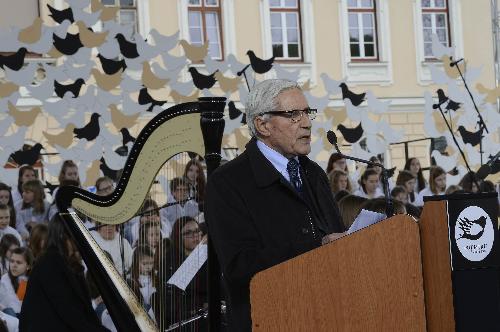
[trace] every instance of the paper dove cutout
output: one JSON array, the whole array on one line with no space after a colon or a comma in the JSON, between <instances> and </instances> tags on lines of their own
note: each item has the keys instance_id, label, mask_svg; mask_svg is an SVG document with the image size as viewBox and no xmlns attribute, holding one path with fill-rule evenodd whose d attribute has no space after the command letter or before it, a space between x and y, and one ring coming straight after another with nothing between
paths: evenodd
<instances>
[{"instance_id":1,"label":"paper dove cutout","mask_svg":"<svg viewBox=\"0 0 500 332\"><path fill-rule=\"evenodd\" d=\"M126 115L124 114L119 110L118 109L116 105L112 104L111 106L110 104L109 110L111 114L111 121L116 130L120 130L122 128L130 128L137 124L137 120L140 114L141 113L138 113L130 115Z\"/></svg>"},{"instance_id":2,"label":"paper dove cutout","mask_svg":"<svg viewBox=\"0 0 500 332\"><path fill-rule=\"evenodd\" d=\"M40 17L36 17L31 25L24 29L20 30L19 34L18 35L18 40L23 43L29 44L33 44L38 41L41 37L43 21Z\"/></svg>"},{"instance_id":3,"label":"paper dove cutout","mask_svg":"<svg viewBox=\"0 0 500 332\"><path fill-rule=\"evenodd\" d=\"M151 69L150 65L148 61L144 61L146 62L143 62L142 75L142 84L149 89L159 89L163 88L167 84L169 80L167 79L161 79L154 74Z\"/></svg>"},{"instance_id":4,"label":"paper dove cutout","mask_svg":"<svg viewBox=\"0 0 500 332\"><path fill-rule=\"evenodd\" d=\"M45 138L47 139L47 143L53 146L58 145L67 148L73 143L74 134L73 133L74 128L75 130L75 125L71 123L66 126L66 127L63 131L58 134L49 134L48 132L44 131L42 132Z\"/></svg>"},{"instance_id":5,"label":"paper dove cutout","mask_svg":"<svg viewBox=\"0 0 500 332\"><path fill-rule=\"evenodd\" d=\"M185 40L180 40L179 43L180 44L184 51L185 56L193 63L200 62L207 56L208 52L208 48L209 44L207 39L204 44L200 46L192 45Z\"/></svg>"},{"instance_id":6,"label":"paper dove cutout","mask_svg":"<svg viewBox=\"0 0 500 332\"><path fill-rule=\"evenodd\" d=\"M32 108L30 111L21 111L10 102L8 102L8 109L7 113L14 118L14 123L18 126L25 126L27 127L32 126L35 121L37 116L42 112L40 107L37 106Z\"/></svg>"}]
</instances>

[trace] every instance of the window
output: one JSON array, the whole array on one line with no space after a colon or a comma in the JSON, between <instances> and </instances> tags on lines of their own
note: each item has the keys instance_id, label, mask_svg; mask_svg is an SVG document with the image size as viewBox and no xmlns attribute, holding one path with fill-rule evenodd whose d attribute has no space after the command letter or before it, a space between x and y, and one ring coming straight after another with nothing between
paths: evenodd
<instances>
[{"instance_id":1,"label":"window","mask_svg":"<svg viewBox=\"0 0 500 332\"><path fill-rule=\"evenodd\" d=\"M348 0L348 15L349 37L349 44L351 60L378 60L377 24L376 15L376 5L374 0Z\"/></svg>"},{"instance_id":2,"label":"window","mask_svg":"<svg viewBox=\"0 0 500 332\"><path fill-rule=\"evenodd\" d=\"M102 0L102 4L110 6L116 6L120 7L118 15L118 22L123 25L129 25L133 26L133 36L137 31L138 27L137 16L137 7L136 0Z\"/></svg>"},{"instance_id":3,"label":"window","mask_svg":"<svg viewBox=\"0 0 500 332\"><path fill-rule=\"evenodd\" d=\"M188 23L190 43L194 45L203 45L207 39L208 40L209 46L209 54L213 59L222 60L223 58L223 48L221 32L221 11L220 0L189 0L188 9Z\"/></svg>"},{"instance_id":4,"label":"window","mask_svg":"<svg viewBox=\"0 0 500 332\"><path fill-rule=\"evenodd\" d=\"M437 34L439 41L445 46L450 46L450 37L449 20L448 1L446 0L422 0L421 4L422 8L422 23L424 47L424 56L426 59L430 59L434 58L432 52L432 34Z\"/></svg>"},{"instance_id":5,"label":"window","mask_svg":"<svg viewBox=\"0 0 500 332\"><path fill-rule=\"evenodd\" d=\"M302 52L301 31L301 21L299 0L269 0L270 16L271 39L273 56L281 60L303 60Z\"/></svg>"}]
</instances>

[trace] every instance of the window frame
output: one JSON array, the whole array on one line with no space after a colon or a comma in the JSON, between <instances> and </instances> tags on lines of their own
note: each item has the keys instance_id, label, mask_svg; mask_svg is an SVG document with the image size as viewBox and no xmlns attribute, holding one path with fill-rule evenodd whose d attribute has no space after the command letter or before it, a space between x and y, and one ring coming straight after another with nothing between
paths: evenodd
<instances>
[{"instance_id":1,"label":"window frame","mask_svg":"<svg viewBox=\"0 0 500 332\"><path fill-rule=\"evenodd\" d=\"M378 33L379 32L378 25L378 21L377 0L372 0L372 7L349 7L349 1L347 1L347 15L348 19L347 21L348 43L347 47L349 51L349 57L351 62L380 62L379 40ZM372 14L373 20L373 26L374 36L373 40L375 56L361 56L361 50L364 54L364 49L362 49L361 45L364 45L364 36L363 41L359 40L360 57L353 57L350 50L351 45L350 36L349 15L353 13L358 13L358 29L360 32L363 29L362 22L359 18L363 16L360 14L365 14L369 13ZM361 0L355 0L358 6Z\"/></svg>"},{"instance_id":2,"label":"window frame","mask_svg":"<svg viewBox=\"0 0 500 332\"><path fill-rule=\"evenodd\" d=\"M119 7L117 18L119 24L122 24L121 19L121 12L123 11L127 12L131 12L133 11L135 13L134 28L133 36L135 33L139 33L139 18L138 1L141 1L139 0L132 0L134 5L130 6L125 6L121 5L120 0L113 0L115 4L111 5L107 4L102 4L105 6L112 7L114 6Z\"/></svg>"},{"instance_id":3,"label":"window frame","mask_svg":"<svg viewBox=\"0 0 500 332\"><path fill-rule=\"evenodd\" d=\"M191 41L189 30L190 30L189 19L189 13L193 11L200 12L201 16L202 44L208 39L206 21L206 13L211 13L215 12L217 17L218 24L219 46L220 58L216 57L212 57L213 60L220 61L224 61L225 57L224 44L224 39L222 17L222 0L216 0L217 4L215 5L207 5L206 2L208 0L199 0L200 5L193 5L187 2L187 11L188 19L187 24L189 40Z\"/></svg>"},{"instance_id":4,"label":"window frame","mask_svg":"<svg viewBox=\"0 0 500 332\"><path fill-rule=\"evenodd\" d=\"M271 21L271 13L282 13L282 22L281 29L282 31L287 29L286 22L283 26L284 19L283 21L283 14L290 13L296 13L297 17L298 41L298 45L299 57L275 57L275 61L283 63L304 63L304 52L303 48L304 42L303 43L302 15L301 0L297 0L297 6L292 7L288 7L284 5L285 0L280 0L280 7L273 6L269 2L269 23L270 21L269 29L272 30ZM285 41L286 33L284 36L282 32L283 50L285 50L285 45L288 45L288 41ZM273 48L272 34L270 30L271 54L274 55Z\"/></svg>"},{"instance_id":5,"label":"window frame","mask_svg":"<svg viewBox=\"0 0 500 332\"><path fill-rule=\"evenodd\" d=\"M425 47L426 43L424 29L425 31L426 27L424 27L423 19L424 15L431 15L431 30L432 34L437 33L437 27L435 24L436 19L436 14L444 14L445 16L447 43L446 47L451 47L451 38L450 11L449 0L443 0L444 7L437 7L433 6L436 0L429 0L431 5L430 7L424 7L423 4L423 0L422 0L420 4L420 8L421 12L420 19L422 31L422 48L424 61L429 62L434 62L441 61L441 59L437 59L432 55L428 57L425 53Z\"/></svg>"}]
</instances>

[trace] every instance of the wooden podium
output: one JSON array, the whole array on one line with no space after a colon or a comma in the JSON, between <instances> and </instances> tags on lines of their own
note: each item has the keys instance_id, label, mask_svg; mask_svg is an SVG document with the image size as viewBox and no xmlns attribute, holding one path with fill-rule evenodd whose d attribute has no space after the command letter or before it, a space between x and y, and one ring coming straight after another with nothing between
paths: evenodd
<instances>
[{"instance_id":1,"label":"wooden podium","mask_svg":"<svg viewBox=\"0 0 500 332\"><path fill-rule=\"evenodd\" d=\"M450 331L461 330L455 326L454 299L454 288L450 263L450 251L446 200L426 202L420 223L408 215L397 215L342 238L330 244L311 251L256 274L250 283L252 326L253 331Z\"/></svg>"}]
</instances>

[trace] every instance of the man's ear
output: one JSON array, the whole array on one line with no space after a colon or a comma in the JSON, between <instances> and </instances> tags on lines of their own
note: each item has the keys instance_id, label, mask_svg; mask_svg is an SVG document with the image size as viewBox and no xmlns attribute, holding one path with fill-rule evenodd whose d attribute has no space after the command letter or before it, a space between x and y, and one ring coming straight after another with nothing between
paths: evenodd
<instances>
[{"instance_id":1,"label":"man's ear","mask_svg":"<svg viewBox=\"0 0 500 332\"><path fill-rule=\"evenodd\" d=\"M256 132L261 136L265 137L269 137L271 134L270 129L269 131L270 125L270 123L259 116L260 117L257 117L253 120L254 122Z\"/></svg>"}]
</instances>

